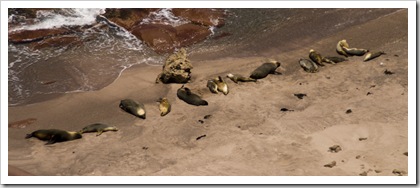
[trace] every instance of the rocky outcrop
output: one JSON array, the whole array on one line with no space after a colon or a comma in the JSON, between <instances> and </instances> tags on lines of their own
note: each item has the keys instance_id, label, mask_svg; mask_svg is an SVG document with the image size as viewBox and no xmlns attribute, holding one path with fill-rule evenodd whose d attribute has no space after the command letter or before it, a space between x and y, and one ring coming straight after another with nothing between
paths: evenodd
<instances>
[{"instance_id":1,"label":"rocky outcrop","mask_svg":"<svg viewBox=\"0 0 420 188\"><path fill-rule=\"evenodd\" d=\"M146 25L139 25L133 28L131 33L144 42L156 52L161 53L173 52L174 48L184 47L195 43L203 40L212 33L205 27L193 24L186 24L175 27L169 25L157 24L148 24Z\"/></svg>"},{"instance_id":2,"label":"rocky outcrop","mask_svg":"<svg viewBox=\"0 0 420 188\"><path fill-rule=\"evenodd\" d=\"M163 67L162 73L158 75L157 80L156 78L156 83L162 82L165 83L187 83L190 79L191 70L193 67L187 57L187 53L185 49L186 48L181 48L181 49L168 57Z\"/></svg>"},{"instance_id":3,"label":"rocky outcrop","mask_svg":"<svg viewBox=\"0 0 420 188\"><path fill-rule=\"evenodd\" d=\"M50 29L46 29L28 30L20 30L9 33L8 40L12 43L24 43L37 41L59 35L63 35L67 34L72 33L72 31L68 29L64 28L54 28Z\"/></svg>"},{"instance_id":4,"label":"rocky outcrop","mask_svg":"<svg viewBox=\"0 0 420 188\"><path fill-rule=\"evenodd\" d=\"M39 49L51 47L56 47L71 46L79 44L82 44L82 42L80 38L78 36L74 35L65 35L63 36L52 37L35 43L31 43L30 46L33 49Z\"/></svg>"}]
</instances>

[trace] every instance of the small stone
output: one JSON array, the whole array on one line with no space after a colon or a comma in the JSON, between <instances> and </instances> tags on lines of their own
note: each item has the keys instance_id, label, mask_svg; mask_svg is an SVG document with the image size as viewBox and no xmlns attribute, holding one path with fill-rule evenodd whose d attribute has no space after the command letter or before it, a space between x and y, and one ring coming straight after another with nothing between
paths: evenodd
<instances>
[{"instance_id":1,"label":"small stone","mask_svg":"<svg viewBox=\"0 0 420 188\"><path fill-rule=\"evenodd\" d=\"M349 108L346 112L346 114L352 113L352 110L350 109Z\"/></svg>"},{"instance_id":2,"label":"small stone","mask_svg":"<svg viewBox=\"0 0 420 188\"><path fill-rule=\"evenodd\" d=\"M367 95L370 95L374 93L368 92L367 91Z\"/></svg>"},{"instance_id":3,"label":"small stone","mask_svg":"<svg viewBox=\"0 0 420 188\"><path fill-rule=\"evenodd\" d=\"M365 171L359 174L361 176L367 176L367 172Z\"/></svg>"},{"instance_id":4,"label":"small stone","mask_svg":"<svg viewBox=\"0 0 420 188\"><path fill-rule=\"evenodd\" d=\"M330 149L327 151L334 153L336 153L342 150L342 148L338 145L334 145L328 148Z\"/></svg>"},{"instance_id":5,"label":"small stone","mask_svg":"<svg viewBox=\"0 0 420 188\"><path fill-rule=\"evenodd\" d=\"M367 137L361 137L360 136L359 141L367 140Z\"/></svg>"},{"instance_id":6,"label":"small stone","mask_svg":"<svg viewBox=\"0 0 420 188\"><path fill-rule=\"evenodd\" d=\"M406 171L397 169L395 169L391 172L394 174L400 176L406 175L408 173Z\"/></svg>"},{"instance_id":7,"label":"small stone","mask_svg":"<svg viewBox=\"0 0 420 188\"><path fill-rule=\"evenodd\" d=\"M198 140L202 138L206 137L206 135L202 135L196 138L196 140Z\"/></svg>"},{"instance_id":8,"label":"small stone","mask_svg":"<svg viewBox=\"0 0 420 188\"><path fill-rule=\"evenodd\" d=\"M208 119L213 116L211 115L206 115L205 114L204 119Z\"/></svg>"},{"instance_id":9,"label":"small stone","mask_svg":"<svg viewBox=\"0 0 420 188\"><path fill-rule=\"evenodd\" d=\"M384 74L389 75L391 75L395 73L391 71L386 69L384 72Z\"/></svg>"},{"instance_id":10,"label":"small stone","mask_svg":"<svg viewBox=\"0 0 420 188\"><path fill-rule=\"evenodd\" d=\"M408 156L408 152L404 152L403 154L407 156Z\"/></svg>"},{"instance_id":11,"label":"small stone","mask_svg":"<svg viewBox=\"0 0 420 188\"><path fill-rule=\"evenodd\" d=\"M358 159L362 156L358 155L354 158Z\"/></svg>"},{"instance_id":12,"label":"small stone","mask_svg":"<svg viewBox=\"0 0 420 188\"><path fill-rule=\"evenodd\" d=\"M374 170L376 174L377 173L381 173L383 171L379 170Z\"/></svg>"},{"instance_id":13,"label":"small stone","mask_svg":"<svg viewBox=\"0 0 420 188\"><path fill-rule=\"evenodd\" d=\"M304 99L302 98L308 95L302 93L298 93L293 95L300 99Z\"/></svg>"},{"instance_id":14,"label":"small stone","mask_svg":"<svg viewBox=\"0 0 420 188\"><path fill-rule=\"evenodd\" d=\"M202 120L198 120L199 123L203 124L205 122Z\"/></svg>"},{"instance_id":15,"label":"small stone","mask_svg":"<svg viewBox=\"0 0 420 188\"><path fill-rule=\"evenodd\" d=\"M336 161L332 161L332 162L324 165L324 167L328 167L331 168L335 166L336 166Z\"/></svg>"}]
</instances>

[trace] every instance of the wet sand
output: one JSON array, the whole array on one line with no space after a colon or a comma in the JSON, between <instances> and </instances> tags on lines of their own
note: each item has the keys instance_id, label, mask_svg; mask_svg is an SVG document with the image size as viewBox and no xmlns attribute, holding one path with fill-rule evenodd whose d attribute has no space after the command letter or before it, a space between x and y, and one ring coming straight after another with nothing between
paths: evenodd
<instances>
[{"instance_id":1,"label":"wet sand","mask_svg":"<svg viewBox=\"0 0 420 188\"><path fill-rule=\"evenodd\" d=\"M311 46L302 46L286 53L278 53L284 47L279 44L256 56L203 60L199 57L190 56L194 68L192 72L192 82L186 85L209 102L208 106L190 106L176 97L176 91L181 84L154 84L156 78L162 67L140 65L128 69L112 84L98 91L67 94L51 100L24 106L9 107L9 123L32 118L37 120L30 125L8 129L8 164L35 175L57 176L70 175L115 175L119 176L126 175L164 176L168 175L207 175L226 176L230 175L275 176L301 175L306 176L358 176L364 173L369 176L394 176L393 169L408 171L408 157L402 153L408 152L408 59L407 11L403 10L347 29L324 38L312 39ZM328 64L317 73L305 73L298 64L299 58L306 58L310 49L315 49L325 56L336 55L335 46L340 39L347 39L350 46L378 51L383 50L388 54L364 63L362 57L350 57L348 61L334 65ZM231 92L226 96L212 93L205 87L208 79L229 73L248 74L268 58L273 58L283 63L279 69L282 75L271 75L255 83L237 83L227 80ZM57 128L76 132L88 124L99 122L117 126L120 130L116 132L106 132L97 137L94 133L84 133L82 139L50 145L34 138L24 139L26 134L38 129ZM122 111L118 107L120 100L130 98L146 104L147 117L144 121ZM161 118L156 100L160 97L167 97L172 104L172 112ZM328 151L332 145L340 145L341 151L334 153ZM329 168L324 165L336 160L336 166ZM297 92L308 95L302 99L296 97ZM385 70L393 71L392 75L383 74ZM203 117L207 115L212 115L207 120ZM284 112L281 108L292 110ZM352 113L346 113L350 108Z\"/></svg>"}]
</instances>

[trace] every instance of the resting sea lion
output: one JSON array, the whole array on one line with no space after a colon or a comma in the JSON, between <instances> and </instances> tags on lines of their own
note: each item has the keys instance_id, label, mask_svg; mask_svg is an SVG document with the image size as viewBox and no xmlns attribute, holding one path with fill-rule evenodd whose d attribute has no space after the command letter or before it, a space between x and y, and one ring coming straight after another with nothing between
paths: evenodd
<instances>
[{"instance_id":1,"label":"resting sea lion","mask_svg":"<svg viewBox=\"0 0 420 188\"><path fill-rule=\"evenodd\" d=\"M140 104L130 99L123 99L125 100L121 100L119 107L125 111L131 114L140 118L145 119L146 117L146 111L144 105L145 104L140 103Z\"/></svg>"},{"instance_id":2,"label":"resting sea lion","mask_svg":"<svg viewBox=\"0 0 420 188\"><path fill-rule=\"evenodd\" d=\"M384 51L380 51L375 53L368 52L365 57L364 60L365 62L371 60L384 54L386 53Z\"/></svg>"},{"instance_id":3,"label":"resting sea lion","mask_svg":"<svg viewBox=\"0 0 420 188\"><path fill-rule=\"evenodd\" d=\"M217 85L217 90L221 92L225 95L227 95L229 92L228 86L226 82L223 80L221 76L217 76L219 77L216 79L214 79L214 81Z\"/></svg>"},{"instance_id":4,"label":"resting sea lion","mask_svg":"<svg viewBox=\"0 0 420 188\"><path fill-rule=\"evenodd\" d=\"M232 81L236 83L241 82L255 82L258 80L249 77L245 77L241 75L237 74L233 74L229 73L228 75L227 73L227 77L231 79Z\"/></svg>"},{"instance_id":5,"label":"resting sea lion","mask_svg":"<svg viewBox=\"0 0 420 188\"><path fill-rule=\"evenodd\" d=\"M61 142L73 140L82 138L82 135L78 132L72 132L56 129L48 129L46 130L38 130L26 135L26 139L33 137L35 137L39 139L44 141L48 141L46 144L46 145L51 144L53 144L57 142Z\"/></svg>"},{"instance_id":6,"label":"resting sea lion","mask_svg":"<svg viewBox=\"0 0 420 188\"><path fill-rule=\"evenodd\" d=\"M191 92L192 91L188 88L184 87L184 84L182 87L177 90L177 94L178 98L189 104L197 106L204 105L208 105L208 102L202 99L197 95Z\"/></svg>"},{"instance_id":7,"label":"resting sea lion","mask_svg":"<svg viewBox=\"0 0 420 188\"><path fill-rule=\"evenodd\" d=\"M80 131L79 131L81 134L86 133L92 132L96 132L98 134L95 136L98 136L102 134L103 132L110 131L118 131L118 129L114 126L112 126L100 123L96 123L89 125L85 127Z\"/></svg>"},{"instance_id":8,"label":"resting sea lion","mask_svg":"<svg viewBox=\"0 0 420 188\"><path fill-rule=\"evenodd\" d=\"M348 59L342 57L328 56L326 57L324 57L324 58L332 61L336 63L343 62L344 61L348 61Z\"/></svg>"},{"instance_id":9,"label":"resting sea lion","mask_svg":"<svg viewBox=\"0 0 420 188\"><path fill-rule=\"evenodd\" d=\"M318 68L317 63L316 65L313 61L306 59L300 59L299 62L300 66L304 69L304 71L312 73L318 72Z\"/></svg>"},{"instance_id":10,"label":"resting sea lion","mask_svg":"<svg viewBox=\"0 0 420 188\"><path fill-rule=\"evenodd\" d=\"M216 83L213 79L209 80L208 79L207 86L212 93L216 93L217 95L218 91L218 87Z\"/></svg>"},{"instance_id":11,"label":"resting sea lion","mask_svg":"<svg viewBox=\"0 0 420 188\"><path fill-rule=\"evenodd\" d=\"M164 97L165 98L161 98L157 101L161 104L159 104L159 109L161 113L161 116L165 116L167 114L171 111L171 104L170 104L168 99Z\"/></svg>"},{"instance_id":12,"label":"resting sea lion","mask_svg":"<svg viewBox=\"0 0 420 188\"><path fill-rule=\"evenodd\" d=\"M324 66L325 65L321 62L323 62L323 58L320 53L319 53L316 51L312 49L311 49L309 54L309 58L318 65L320 66Z\"/></svg>"},{"instance_id":13,"label":"resting sea lion","mask_svg":"<svg viewBox=\"0 0 420 188\"><path fill-rule=\"evenodd\" d=\"M263 64L257 68L251 73L250 78L256 79L260 79L264 78L269 74L281 74L277 72L276 73L276 69L281 65L280 62L276 61L272 61Z\"/></svg>"},{"instance_id":14,"label":"resting sea lion","mask_svg":"<svg viewBox=\"0 0 420 188\"><path fill-rule=\"evenodd\" d=\"M362 56L368 52L370 51L365 49L351 48L343 47L343 50L347 53L345 54L351 55Z\"/></svg>"},{"instance_id":15,"label":"resting sea lion","mask_svg":"<svg viewBox=\"0 0 420 188\"><path fill-rule=\"evenodd\" d=\"M349 48L349 46L346 40L342 39L344 40L342 40L337 43L336 50L337 53L346 57L348 57L348 55L343 49L343 47Z\"/></svg>"}]
</instances>

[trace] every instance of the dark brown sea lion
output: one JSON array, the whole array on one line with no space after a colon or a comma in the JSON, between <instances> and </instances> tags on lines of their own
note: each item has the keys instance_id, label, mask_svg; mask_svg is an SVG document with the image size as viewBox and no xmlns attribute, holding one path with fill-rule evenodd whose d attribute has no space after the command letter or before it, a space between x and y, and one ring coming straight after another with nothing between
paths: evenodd
<instances>
[{"instance_id":1,"label":"dark brown sea lion","mask_svg":"<svg viewBox=\"0 0 420 188\"><path fill-rule=\"evenodd\" d=\"M281 65L280 62L274 60L267 63L262 64L262 65L257 68L251 73L250 78L256 79L260 79L264 78L268 76L268 74L281 74L277 72L276 73L276 69Z\"/></svg>"},{"instance_id":2,"label":"dark brown sea lion","mask_svg":"<svg viewBox=\"0 0 420 188\"><path fill-rule=\"evenodd\" d=\"M39 139L45 141L49 141L45 144L53 144L57 142L61 142L73 140L82 138L82 135L78 132L72 132L56 129L48 129L46 130L38 130L26 135L26 139L33 137L35 137Z\"/></svg>"},{"instance_id":3,"label":"dark brown sea lion","mask_svg":"<svg viewBox=\"0 0 420 188\"><path fill-rule=\"evenodd\" d=\"M123 99L125 100L121 100L119 107L125 111L137 117L144 119L146 118L146 111L144 105L145 104L135 102L131 99Z\"/></svg>"},{"instance_id":4,"label":"dark brown sea lion","mask_svg":"<svg viewBox=\"0 0 420 188\"><path fill-rule=\"evenodd\" d=\"M182 87L177 90L177 94L178 98L189 104L197 106L204 105L204 106L208 105L208 102L202 99L201 98L201 97L191 92L191 90L183 85Z\"/></svg>"}]
</instances>

